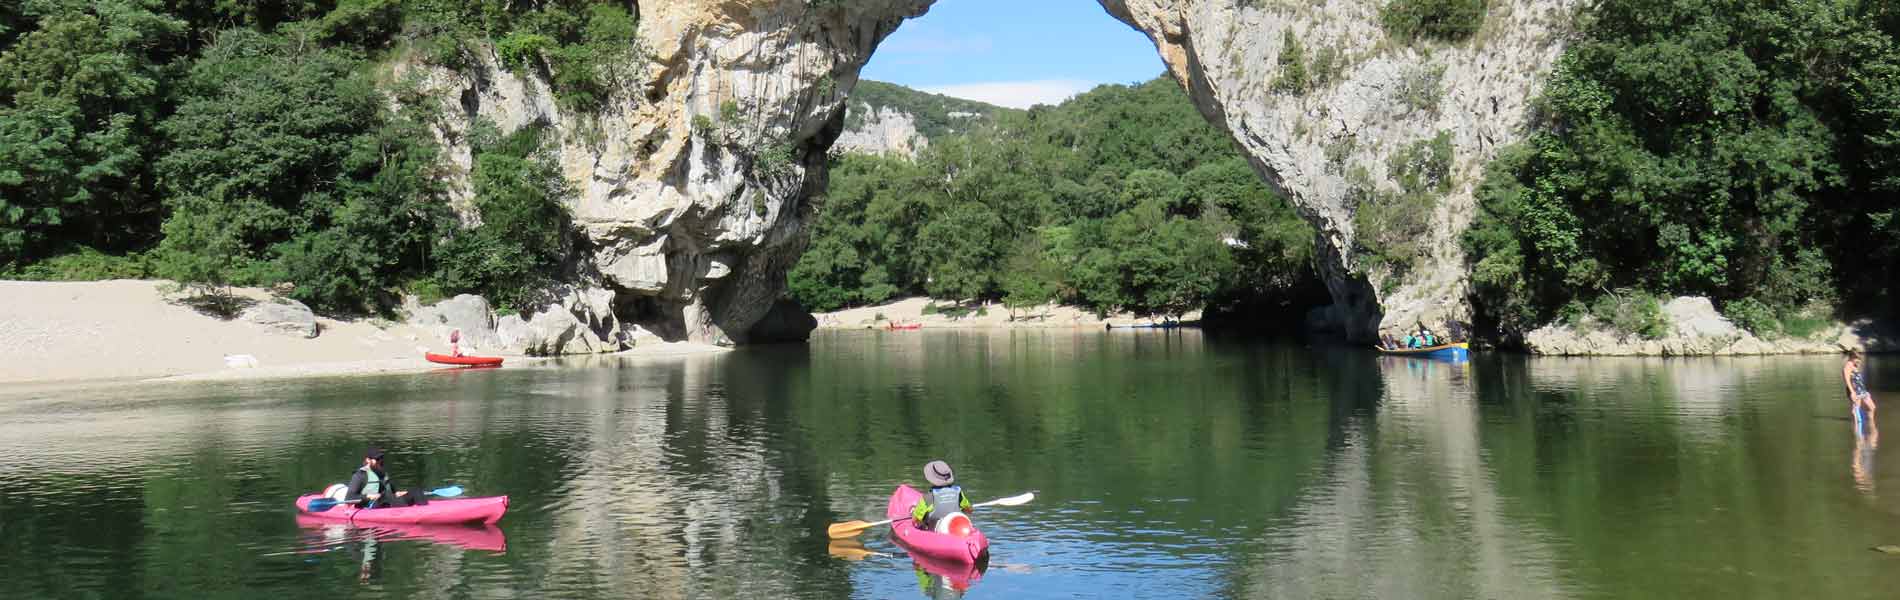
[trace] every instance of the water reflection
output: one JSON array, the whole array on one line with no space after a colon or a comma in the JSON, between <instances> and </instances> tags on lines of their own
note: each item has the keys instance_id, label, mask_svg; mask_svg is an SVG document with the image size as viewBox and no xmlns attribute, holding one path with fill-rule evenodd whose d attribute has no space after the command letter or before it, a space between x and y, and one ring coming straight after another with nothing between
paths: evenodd
<instances>
[{"instance_id":1,"label":"water reflection","mask_svg":"<svg viewBox=\"0 0 1900 600\"><path fill-rule=\"evenodd\" d=\"M26 394L0 400L0 597L334 594L496 597L1053 597L1878 597L1900 579L1889 557L1865 548L1900 542L1900 512L1874 493L1895 475L1871 428L1858 438L1840 410L1838 361L1825 359L1532 359L1481 355L1464 364L1213 337L1197 331L1051 332L853 332L822 335L809 346L751 348L713 357L577 360L525 368L355 379L123 387ZM932 457L952 461L975 501L1036 491L1034 503L980 513L998 564L987 570L929 569L877 534L847 546L825 539L827 523L881 516L890 491ZM513 497L500 528L447 531L353 530L298 522L288 501L348 475L365 443L383 443L403 480Z\"/></svg>"}]
</instances>

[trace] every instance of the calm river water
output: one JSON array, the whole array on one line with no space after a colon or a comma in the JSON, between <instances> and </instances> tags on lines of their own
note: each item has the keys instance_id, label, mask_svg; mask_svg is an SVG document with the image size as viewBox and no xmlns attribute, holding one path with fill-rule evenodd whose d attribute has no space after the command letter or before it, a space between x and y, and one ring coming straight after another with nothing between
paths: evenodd
<instances>
[{"instance_id":1,"label":"calm river water","mask_svg":"<svg viewBox=\"0 0 1900 600\"><path fill-rule=\"evenodd\" d=\"M968 597L1331 598L1891 598L1900 593L1900 557L1870 550L1900 539L1900 433L1884 448L1853 434L1834 356L1713 359L1541 359L1488 355L1455 364L1171 331L862 332L821 333L807 346L749 348L717 356L605 360L396 376L263 382L117 385L77 390L0 390L0 598L240 597L271 598L757 597L860 598ZM879 529L836 559L823 531L834 520L879 519L894 483L919 481L922 462L945 457L975 501L1035 491L1032 504L979 511L976 520L994 542L991 564L974 582L921 572ZM394 531L299 523L291 498L346 479L369 443L386 445L396 477L431 487L458 483L474 495L511 495L513 504L498 528ZM1877 398L1899 407L1900 364L1876 357L1871 380Z\"/></svg>"}]
</instances>

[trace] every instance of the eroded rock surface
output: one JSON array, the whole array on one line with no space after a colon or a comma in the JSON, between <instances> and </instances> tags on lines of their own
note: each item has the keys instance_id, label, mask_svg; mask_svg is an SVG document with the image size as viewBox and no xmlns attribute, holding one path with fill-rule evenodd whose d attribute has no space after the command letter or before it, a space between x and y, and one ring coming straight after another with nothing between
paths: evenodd
<instances>
[{"instance_id":1,"label":"eroded rock surface","mask_svg":"<svg viewBox=\"0 0 1900 600\"><path fill-rule=\"evenodd\" d=\"M1337 305L1314 315L1353 338L1366 339L1421 323L1442 329L1445 322L1469 322L1468 277L1458 239L1474 214L1473 191L1486 162L1525 133L1530 103L1561 50L1579 0L1493 0L1481 29L1467 41L1452 44L1395 40L1381 27L1379 12L1388 0L1099 0L1111 14L1148 34L1173 74L1208 118L1231 133L1267 182L1284 193L1317 231L1319 265ZM1398 189L1387 159L1409 144L1436 136L1447 131L1452 141L1451 192L1438 199L1420 243L1426 251L1409 273L1398 274L1358 256L1354 212L1368 194ZM1313 59L1326 52L1337 64L1304 92L1276 88L1289 38L1300 44L1309 78L1318 77Z\"/></svg>"},{"instance_id":2,"label":"eroded rock surface","mask_svg":"<svg viewBox=\"0 0 1900 600\"><path fill-rule=\"evenodd\" d=\"M674 0L638 3L638 44L630 49L604 108L582 112L564 110L541 75L504 69L493 50L481 52L475 67L458 71L410 59L395 66L396 77L416 82L423 97L439 99L444 115L436 130L455 166L465 175L473 161L467 134L478 120L488 120L505 132L538 122L550 126L560 142L559 165L578 193L569 206L586 239L561 305L606 293L609 307L668 337L707 341L723 338L741 342L781 295L785 274L803 248L805 223L812 217L811 197L825 188L825 155L841 129L846 96L876 44L908 17L923 14L929 0L860 0L816 6L804 0ZM589 314L542 308L525 319L553 318L535 338L558 339L572 317L582 329L593 329ZM475 224L465 177L452 178L466 223Z\"/></svg>"}]
</instances>

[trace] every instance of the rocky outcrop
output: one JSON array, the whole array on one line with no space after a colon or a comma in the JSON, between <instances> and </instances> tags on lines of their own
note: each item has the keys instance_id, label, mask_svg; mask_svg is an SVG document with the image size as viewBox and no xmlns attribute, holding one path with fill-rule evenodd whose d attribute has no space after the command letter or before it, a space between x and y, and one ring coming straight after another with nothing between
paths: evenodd
<instances>
[{"instance_id":1,"label":"rocky outcrop","mask_svg":"<svg viewBox=\"0 0 1900 600\"><path fill-rule=\"evenodd\" d=\"M871 154L885 154L913 158L928 145L928 140L917 130L915 118L910 114L888 107L876 107L861 103L851 107L851 111L860 111L864 114L862 122L856 127L845 130L832 147L838 151Z\"/></svg>"},{"instance_id":2,"label":"rocky outcrop","mask_svg":"<svg viewBox=\"0 0 1900 600\"><path fill-rule=\"evenodd\" d=\"M275 299L254 304L242 311L238 320L263 326L277 332L308 338L317 338L320 332L315 313L305 305L294 300L282 299Z\"/></svg>"},{"instance_id":3,"label":"rocky outcrop","mask_svg":"<svg viewBox=\"0 0 1900 600\"><path fill-rule=\"evenodd\" d=\"M1244 0L1099 0L1111 14L1148 34L1176 79L1181 81L1205 116L1230 132L1268 183L1282 192L1317 230L1319 263L1336 306L1314 314L1354 338L1369 339L1380 329L1397 330L1419 323L1431 325L1470 321L1466 272L1458 238L1473 216L1473 190L1485 163L1524 133L1530 103L1561 48L1578 0L1493 0L1481 29L1466 42L1450 44L1396 40L1381 27L1379 13L1388 0L1333 0L1321 3ZM1402 148L1445 131L1451 138L1450 192L1437 200L1418 242L1424 251L1407 274L1361 259L1354 216L1360 202L1379 192L1398 189L1387 160ZM1279 84L1291 40L1300 46L1311 83L1303 88Z\"/></svg>"},{"instance_id":4,"label":"rocky outcrop","mask_svg":"<svg viewBox=\"0 0 1900 600\"><path fill-rule=\"evenodd\" d=\"M1679 356L1801 354L1831 354L1853 349L1883 351L1897 348L1894 336L1868 321L1836 325L1804 338L1785 338L1762 339L1736 326L1716 311L1709 299L1701 297L1678 297L1664 304L1662 311L1669 327L1662 336L1652 339L1617 331L1588 317L1575 327L1565 324L1555 324L1532 331L1525 338L1526 348L1534 354L1577 356Z\"/></svg>"},{"instance_id":5,"label":"rocky outcrop","mask_svg":"<svg viewBox=\"0 0 1900 600\"><path fill-rule=\"evenodd\" d=\"M826 153L841 130L847 95L873 48L905 18L922 14L929 0L864 0L818 3L801 0L678 0L637 3L638 43L627 51L603 108L582 113L563 109L541 74L504 69L493 50L480 52L474 67L457 70L427 64L419 57L396 64L394 76L441 103L437 133L453 163L465 174L473 161L467 133L481 119L508 131L533 123L546 124L558 135L560 167L578 192L569 207L585 238L568 292L610 295L609 311L669 337L708 341L725 337L741 343L780 296L786 272L802 250L813 195L824 190ZM544 308L529 315L514 339L540 348L568 348L579 335L560 343L569 317L588 330L592 316ZM455 179L458 206L472 225L465 177ZM506 317L497 326L509 346ZM554 304L570 305L578 298L569 294Z\"/></svg>"},{"instance_id":6,"label":"rocky outcrop","mask_svg":"<svg viewBox=\"0 0 1900 600\"><path fill-rule=\"evenodd\" d=\"M503 349L504 345L497 334L495 317L487 300L473 294L462 294L426 307L422 306L411 297L405 303L405 312L409 315L407 321L410 325L422 328L432 340L446 341L452 332L459 330L461 334L461 345L466 348L493 349Z\"/></svg>"}]
</instances>

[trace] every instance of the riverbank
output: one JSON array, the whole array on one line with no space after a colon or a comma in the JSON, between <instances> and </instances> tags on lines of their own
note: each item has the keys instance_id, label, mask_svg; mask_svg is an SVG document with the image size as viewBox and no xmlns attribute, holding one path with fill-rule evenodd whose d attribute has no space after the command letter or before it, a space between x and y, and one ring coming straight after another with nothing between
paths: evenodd
<instances>
[{"instance_id":1,"label":"riverbank","mask_svg":"<svg viewBox=\"0 0 1900 600\"><path fill-rule=\"evenodd\" d=\"M819 329L873 329L899 325L921 325L923 329L950 328L1102 328L1111 325L1119 326L1155 323L1159 320L1126 313L1115 313L1104 316L1080 307L1052 304L1029 308L1012 310L999 303L988 303L971 308L960 314L945 313L944 309L955 308L952 303L924 297L909 297L874 306L854 308L813 314ZM1183 316L1183 321L1196 321L1201 317L1198 310Z\"/></svg>"},{"instance_id":2,"label":"riverbank","mask_svg":"<svg viewBox=\"0 0 1900 600\"><path fill-rule=\"evenodd\" d=\"M200 312L165 291L166 281L123 280L96 282L36 282L0 281L0 384L51 384L162 379L256 379L414 372L445 368L421 359L424 351L447 352L446 343L423 328L384 319L339 320L310 315L299 318L294 306L274 305L267 290L239 288L233 291L241 303L287 312L273 321L259 309L257 318L223 319ZM675 355L725 351L713 345L645 341L615 355ZM484 352L509 358L509 365L538 359L516 354Z\"/></svg>"}]
</instances>

